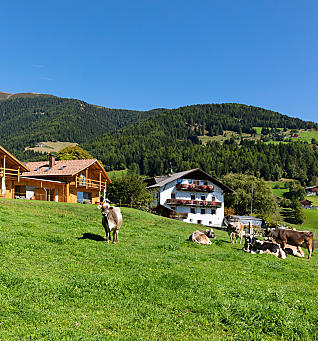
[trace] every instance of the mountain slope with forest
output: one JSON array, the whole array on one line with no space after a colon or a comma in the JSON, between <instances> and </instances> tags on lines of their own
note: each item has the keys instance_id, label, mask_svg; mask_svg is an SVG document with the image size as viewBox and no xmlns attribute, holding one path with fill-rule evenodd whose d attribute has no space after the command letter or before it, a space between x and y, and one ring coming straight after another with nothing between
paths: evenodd
<instances>
[{"instance_id":1,"label":"mountain slope with forest","mask_svg":"<svg viewBox=\"0 0 318 341\"><path fill-rule=\"evenodd\" d=\"M157 175L167 173L171 163L174 171L181 171L192 168L199 167L216 176L220 177L230 172L242 172L247 173L270 180L276 180L283 176L298 179L303 183L313 181L318 174L318 152L317 147L303 142L272 144L266 144L261 141L253 141L242 139L238 141L230 140L222 144L215 141L203 145L197 136L204 134L218 134L225 130L237 130L254 134L253 125L272 127L282 127L295 129L318 128L315 123L302 121L258 108L235 104L224 104L222 105L201 105L170 110L166 110L159 114L100 137L94 141L83 145L92 154L101 159L107 169L122 169L127 167L146 175Z\"/></svg>"},{"instance_id":2,"label":"mountain slope with forest","mask_svg":"<svg viewBox=\"0 0 318 341\"><path fill-rule=\"evenodd\" d=\"M276 180L282 176L297 179L304 183L313 181L318 175L318 154L316 145L301 142L270 144L246 139L246 134L256 135L255 127L262 127L267 129L318 129L317 124L286 116L276 112L257 107L234 103L193 105L174 109L156 109L144 112L120 109L110 109L91 105L79 100L62 98L48 95L29 95L21 94L0 101L0 143L22 161L43 159L43 155L23 150L27 147L42 141L66 141L78 143L103 162L107 170L112 170L129 168L146 175L166 174L171 163L175 172L191 168L199 167L212 174L219 177L230 172L245 172L270 180ZM226 140L223 144L212 140L203 145L199 137L219 135L226 131L232 131L242 138ZM7 93L0 93L4 98Z\"/></svg>"},{"instance_id":3,"label":"mountain slope with forest","mask_svg":"<svg viewBox=\"0 0 318 341\"><path fill-rule=\"evenodd\" d=\"M42 96L20 97L18 96L0 101L0 138L1 144L12 152L25 159L21 154L27 146L31 146L38 142L45 141L65 141L81 143L94 139L106 132L115 130L152 114L151 112L144 112L128 110L114 109L109 109L88 104L79 100L62 98L44 95ZM31 156L31 151L26 154Z\"/></svg>"}]
</instances>

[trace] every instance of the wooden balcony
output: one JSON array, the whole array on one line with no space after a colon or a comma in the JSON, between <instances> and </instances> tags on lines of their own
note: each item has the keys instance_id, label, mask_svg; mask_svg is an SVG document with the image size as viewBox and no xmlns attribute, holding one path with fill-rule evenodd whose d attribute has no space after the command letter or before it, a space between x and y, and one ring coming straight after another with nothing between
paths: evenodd
<instances>
[{"instance_id":1,"label":"wooden balcony","mask_svg":"<svg viewBox=\"0 0 318 341\"><path fill-rule=\"evenodd\" d=\"M203 185L187 184L179 183L176 185L176 189L178 190L187 191L204 192L208 192L209 193L214 191L214 186L210 185Z\"/></svg>"},{"instance_id":2,"label":"wooden balcony","mask_svg":"<svg viewBox=\"0 0 318 341\"><path fill-rule=\"evenodd\" d=\"M0 167L0 178L2 178L4 177L11 180L16 180L20 181L20 173L21 175L20 169L12 169L8 168Z\"/></svg>"},{"instance_id":3,"label":"wooden balcony","mask_svg":"<svg viewBox=\"0 0 318 341\"><path fill-rule=\"evenodd\" d=\"M219 208L223 205L222 204L221 202L211 201L193 200L177 199L167 199L167 204L170 205L189 206L193 206L212 207Z\"/></svg>"},{"instance_id":4,"label":"wooden balcony","mask_svg":"<svg viewBox=\"0 0 318 341\"><path fill-rule=\"evenodd\" d=\"M105 181L95 180L88 178L84 178L77 176L75 178L75 182L71 183L71 185L75 185L76 188L83 188L92 189L96 189L100 191L106 189L106 183Z\"/></svg>"},{"instance_id":5,"label":"wooden balcony","mask_svg":"<svg viewBox=\"0 0 318 341\"><path fill-rule=\"evenodd\" d=\"M182 220L187 219L188 215L188 213L175 212L175 211L169 215L169 218L177 219L178 220Z\"/></svg>"}]
</instances>

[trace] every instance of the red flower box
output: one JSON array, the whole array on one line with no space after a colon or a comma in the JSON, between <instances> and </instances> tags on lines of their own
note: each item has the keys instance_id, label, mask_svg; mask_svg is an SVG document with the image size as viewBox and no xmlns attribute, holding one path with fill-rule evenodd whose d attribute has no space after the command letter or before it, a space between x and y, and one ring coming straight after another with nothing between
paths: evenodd
<instances>
[{"instance_id":1,"label":"red flower box","mask_svg":"<svg viewBox=\"0 0 318 341\"><path fill-rule=\"evenodd\" d=\"M206 190L207 186L206 185L202 185L200 186L201 190Z\"/></svg>"},{"instance_id":2,"label":"red flower box","mask_svg":"<svg viewBox=\"0 0 318 341\"><path fill-rule=\"evenodd\" d=\"M207 188L208 191L211 192L214 190L214 186L208 185Z\"/></svg>"}]
</instances>

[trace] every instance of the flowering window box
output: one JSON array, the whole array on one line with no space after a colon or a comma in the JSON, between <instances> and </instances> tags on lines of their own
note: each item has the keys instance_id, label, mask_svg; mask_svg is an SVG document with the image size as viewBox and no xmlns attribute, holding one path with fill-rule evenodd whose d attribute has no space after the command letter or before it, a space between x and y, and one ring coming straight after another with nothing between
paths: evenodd
<instances>
[{"instance_id":1,"label":"flowering window box","mask_svg":"<svg viewBox=\"0 0 318 341\"><path fill-rule=\"evenodd\" d=\"M201 190L205 191L207 188L207 186L205 185L201 185L200 188Z\"/></svg>"},{"instance_id":2,"label":"flowering window box","mask_svg":"<svg viewBox=\"0 0 318 341\"><path fill-rule=\"evenodd\" d=\"M214 191L214 186L208 185L207 187L207 191L212 192Z\"/></svg>"},{"instance_id":3,"label":"flowering window box","mask_svg":"<svg viewBox=\"0 0 318 341\"><path fill-rule=\"evenodd\" d=\"M179 204L184 205L186 202L186 200L180 199L178 201Z\"/></svg>"},{"instance_id":4,"label":"flowering window box","mask_svg":"<svg viewBox=\"0 0 318 341\"><path fill-rule=\"evenodd\" d=\"M189 189L195 189L196 187L196 185L192 183L193 184L189 184Z\"/></svg>"}]
</instances>

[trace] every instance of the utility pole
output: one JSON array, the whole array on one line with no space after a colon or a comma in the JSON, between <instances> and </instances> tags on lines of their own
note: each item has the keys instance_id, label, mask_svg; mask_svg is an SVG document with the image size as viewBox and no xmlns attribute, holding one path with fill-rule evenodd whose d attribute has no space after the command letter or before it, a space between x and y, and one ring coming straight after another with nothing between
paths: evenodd
<instances>
[{"instance_id":1,"label":"utility pole","mask_svg":"<svg viewBox=\"0 0 318 341\"><path fill-rule=\"evenodd\" d=\"M252 217L253 213L253 182L252 184L251 199L251 214L250 214Z\"/></svg>"}]
</instances>

